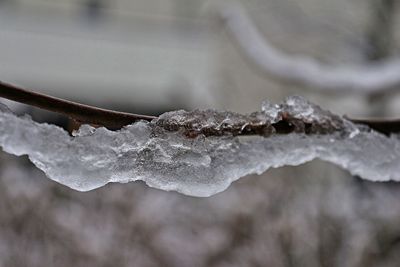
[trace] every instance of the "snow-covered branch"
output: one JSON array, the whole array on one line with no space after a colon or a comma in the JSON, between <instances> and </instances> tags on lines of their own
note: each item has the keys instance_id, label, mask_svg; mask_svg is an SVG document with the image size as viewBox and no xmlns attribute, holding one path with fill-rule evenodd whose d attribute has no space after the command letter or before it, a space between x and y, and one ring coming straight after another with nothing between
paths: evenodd
<instances>
[{"instance_id":1,"label":"snow-covered branch","mask_svg":"<svg viewBox=\"0 0 400 267\"><path fill-rule=\"evenodd\" d=\"M316 60L306 56L290 55L280 51L273 46L259 31L247 14L243 7L236 3L230 3L217 6L218 14L223 20L228 30L237 42L244 53L253 63L270 76L286 81L299 83L307 87L330 91L342 91L346 92L351 91L366 93L378 92L384 90L400 86L400 59L394 59L372 64L361 66L331 66L321 63Z\"/></svg>"}]
</instances>

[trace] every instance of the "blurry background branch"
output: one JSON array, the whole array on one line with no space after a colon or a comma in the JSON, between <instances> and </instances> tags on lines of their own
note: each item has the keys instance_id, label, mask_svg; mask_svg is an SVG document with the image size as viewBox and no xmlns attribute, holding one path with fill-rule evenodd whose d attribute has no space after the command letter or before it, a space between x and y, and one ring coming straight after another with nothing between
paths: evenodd
<instances>
[{"instance_id":1,"label":"blurry background branch","mask_svg":"<svg viewBox=\"0 0 400 267\"><path fill-rule=\"evenodd\" d=\"M379 6L372 9L377 15L372 24L374 28L370 31L369 38L371 43L370 50L370 59L376 61L375 63L363 66L329 66L321 63L314 59L304 56L298 56L285 54L274 47L258 30L241 5L237 3L231 3L222 5L217 8L218 15L222 18L229 32L237 42L245 55L258 67L272 77L291 82L301 84L305 86L322 90L333 91L372 93L390 89L400 85L400 59L394 59L377 62L387 56L387 38L381 39L382 34L386 36L391 32L390 28L392 16L386 16L393 11L394 3L392 0L383 0L381 1L373 1Z\"/></svg>"}]
</instances>

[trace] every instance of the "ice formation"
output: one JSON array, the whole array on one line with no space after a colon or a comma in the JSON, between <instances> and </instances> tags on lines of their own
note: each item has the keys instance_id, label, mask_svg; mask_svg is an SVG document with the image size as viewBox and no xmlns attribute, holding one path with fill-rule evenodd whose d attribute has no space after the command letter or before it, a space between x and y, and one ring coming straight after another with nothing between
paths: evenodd
<instances>
[{"instance_id":1,"label":"ice formation","mask_svg":"<svg viewBox=\"0 0 400 267\"><path fill-rule=\"evenodd\" d=\"M4 151L18 156L27 154L30 160L50 178L55 181L80 191L92 190L111 182L126 182L142 180L150 186L164 190L173 190L192 196L209 196L224 190L234 181L245 175L255 173L260 174L268 169L288 165L299 165L317 158L334 163L365 179L376 181L400 180L400 148L399 136L395 135L388 137L371 130L367 126L356 125L342 118L324 110L300 97L291 97L278 106L264 101L262 110L248 115L242 115L231 112L220 112L213 110L177 111L169 112L150 122L140 121L116 131L84 125L71 136L63 129L53 125L37 123L27 116L18 117L5 107L0 107L0 144Z\"/></svg>"}]
</instances>

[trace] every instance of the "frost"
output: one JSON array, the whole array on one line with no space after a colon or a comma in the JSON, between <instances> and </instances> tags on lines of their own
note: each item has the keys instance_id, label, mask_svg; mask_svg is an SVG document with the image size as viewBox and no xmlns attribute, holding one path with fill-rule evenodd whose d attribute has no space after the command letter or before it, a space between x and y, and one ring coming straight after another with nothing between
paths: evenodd
<instances>
[{"instance_id":1,"label":"frost","mask_svg":"<svg viewBox=\"0 0 400 267\"><path fill-rule=\"evenodd\" d=\"M280 106L276 104L272 104L269 100L264 100L262 103L261 109L264 114L269 118L271 122L277 122L279 119Z\"/></svg>"},{"instance_id":2,"label":"frost","mask_svg":"<svg viewBox=\"0 0 400 267\"><path fill-rule=\"evenodd\" d=\"M399 136L395 135L388 137L373 131L366 127L353 124L299 97L291 97L279 106L264 102L262 110L248 115L211 110L179 111L165 113L151 122L140 121L116 131L84 125L71 136L64 130L54 125L36 123L28 117L19 117L7 111L6 107L0 107L0 144L4 151L18 156L25 155L51 179L77 190L84 191L95 189L111 182L126 182L142 180L150 186L165 190L174 190L191 196L209 196L224 190L234 181L247 174L256 173L260 174L268 169L288 165L299 165L317 158L334 163L365 179L376 181L400 180L400 143Z\"/></svg>"}]
</instances>

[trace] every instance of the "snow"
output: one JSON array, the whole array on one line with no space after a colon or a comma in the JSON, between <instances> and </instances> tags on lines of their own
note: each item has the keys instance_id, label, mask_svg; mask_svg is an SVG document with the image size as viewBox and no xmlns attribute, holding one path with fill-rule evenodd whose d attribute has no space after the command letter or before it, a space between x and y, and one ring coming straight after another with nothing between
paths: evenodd
<instances>
[{"instance_id":1,"label":"snow","mask_svg":"<svg viewBox=\"0 0 400 267\"><path fill-rule=\"evenodd\" d=\"M399 136L395 135L388 137L373 131L365 126L356 125L313 104L300 97L291 97L278 106L265 101L261 110L248 115L211 110L179 111L169 112L150 122L141 121L127 126L118 131L111 131L105 128L94 128L85 124L71 136L63 129L53 125L37 123L27 116L19 117L12 113L6 107L0 106L0 146L8 153L19 156L28 155L30 160L51 179L79 191L88 191L105 185L110 182L127 182L141 180L150 186L164 190L174 190L188 195L202 197L210 196L224 190L234 181L246 175L254 173L260 174L269 169L289 165L299 165L317 158L334 163L346 169L352 174L373 181L400 181L400 144ZM276 124L285 117L290 119L294 125L293 132L286 134L280 134ZM256 135L246 135L251 129L255 129Z\"/></svg>"}]
</instances>

